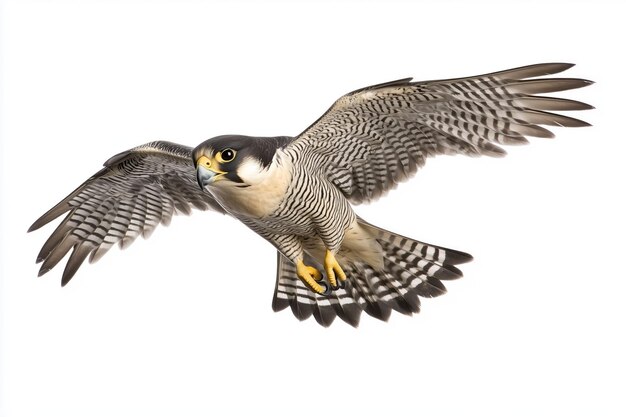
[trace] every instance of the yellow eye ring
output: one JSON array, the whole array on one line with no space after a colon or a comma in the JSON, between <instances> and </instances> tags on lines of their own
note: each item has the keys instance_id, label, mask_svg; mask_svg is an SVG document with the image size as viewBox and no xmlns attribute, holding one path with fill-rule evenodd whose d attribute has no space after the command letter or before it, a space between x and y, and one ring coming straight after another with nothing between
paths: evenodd
<instances>
[{"instance_id":1,"label":"yellow eye ring","mask_svg":"<svg viewBox=\"0 0 626 417\"><path fill-rule=\"evenodd\" d=\"M217 153L216 158L218 162L223 163L231 162L235 158L236 154L236 151L230 148L227 148Z\"/></svg>"}]
</instances>

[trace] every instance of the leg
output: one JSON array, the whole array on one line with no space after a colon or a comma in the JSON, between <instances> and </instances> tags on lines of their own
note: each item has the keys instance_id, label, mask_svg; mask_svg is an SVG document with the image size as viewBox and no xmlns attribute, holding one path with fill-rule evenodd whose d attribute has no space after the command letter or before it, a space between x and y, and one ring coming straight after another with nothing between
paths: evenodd
<instances>
[{"instance_id":1,"label":"leg","mask_svg":"<svg viewBox=\"0 0 626 417\"><path fill-rule=\"evenodd\" d=\"M342 245L347 233L356 226L356 215L350 211L350 216L347 217L348 224L339 223L333 228L318 229L319 236L322 241L325 248L324 267L329 284L333 290L337 290L340 286L343 287L347 278L345 273L335 257Z\"/></svg>"},{"instance_id":2,"label":"leg","mask_svg":"<svg viewBox=\"0 0 626 417\"><path fill-rule=\"evenodd\" d=\"M265 230L261 228L257 228L255 224L247 224L256 232L270 242L288 259L296 265L296 273L299 279L312 291L321 295L329 295L331 291L330 287L322 281L323 276L316 268L303 264L304 252L301 237L294 235L285 235L269 233Z\"/></svg>"},{"instance_id":3,"label":"leg","mask_svg":"<svg viewBox=\"0 0 626 417\"><path fill-rule=\"evenodd\" d=\"M326 253L324 261L324 266L328 279L330 285L333 290L340 288L337 282L337 277L342 284L346 279L346 275L337 261L334 255L330 250L326 249Z\"/></svg>"},{"instance_id":4,"label":"leg","mask_svg":"<svg viewBox=\"0 0 626 417\"><path fill-rule=\"evenodd\" d=\"M310 266L305 265L301 258L296 261L296 271L299 279L308 287L313 291L321 295L327 296L331 293L331 289L325 283L321 281L323 277L321 273L315 268Z\"/></svg>"}]
</instances>

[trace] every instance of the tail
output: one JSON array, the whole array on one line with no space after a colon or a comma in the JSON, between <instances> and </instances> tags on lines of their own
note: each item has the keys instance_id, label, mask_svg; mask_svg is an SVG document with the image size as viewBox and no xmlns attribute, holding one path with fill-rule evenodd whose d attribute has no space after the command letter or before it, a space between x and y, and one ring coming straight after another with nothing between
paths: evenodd
<instances>
[{"instance_id":1,"label":"tail","mask_svg":"<svg viewBox=\"0 0 626 417\"><path fill-rule=\"evenodd\" d=\"M311 291L297 277L294 265L279 252L278 257L277 279L272 308L276 311L284 310L289 305L297 319L304 320L313 315L318 323L326 327L338 316L350 325L358 327L361 311L386 322L393 310L409 315L420 312L420 302L418 297L435 297L445 293L446 289L441 280L450 280L460 278L462 273L455 265L471 261L473 257L466 253L429 244L398 235L370 224L359 218L358 223L365 230L377 241L384 253L384 267L379 271L366 263L358 261L342 266L348 277L344 287L334 291L328 296L322 296ZM308 264L315 266L315 262L309 259Z\"/></svg>"}]
</instances>

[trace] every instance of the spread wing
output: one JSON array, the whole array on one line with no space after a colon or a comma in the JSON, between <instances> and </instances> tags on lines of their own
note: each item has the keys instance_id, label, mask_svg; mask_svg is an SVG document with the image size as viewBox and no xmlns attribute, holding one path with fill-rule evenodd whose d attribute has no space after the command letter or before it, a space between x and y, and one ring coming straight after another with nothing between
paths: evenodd
<instances>
[{"instance_id":1,"label":"spread wing","mask_svg":"<svg viewBox=\"0 0 626 417\"><path fill-rule=\"evenodd\" d=\"M503 156L506 152L498 145L527 143L526 136L553 137L552 133L539 125L575 127L588 125L586 122L550 112L591 109L589 105L577 101L534 95L583 87L592 83L586 80L569 78L533 78L563 72L574 64L550 63L527 66L489 74L465 78L419 82L412 82L410 78L364 88L343 96L319 119L301 134L289 146L313 157L320 169L324 169L327 176L354 203L376 199L400 182L413 175L428 157L441 154L453 154Z\"/></svg>"},{"instance_id":2,"label":"spread wing","mask_svg":"<svg viewBox=\"0 0 626 417\"><path fill-rule=\"evenodd\" d=\"M160 223L169 224L173 214L190 214L192 208L203 210L212 209L225 214L224 210L208 193L201 190L197 183L192 158L192 148L158 140L121 153L105 162L104 167L36 221L28 231L34 231L65 213L69 213L44 244L37 258L37 262L43 262L39 273L39 277L52 269L72 249L62 277L62 285L66 285L89 254L89 262L97 262L116 242L122 247L128 247L140 234L146 239Z\"/></svg>"}]
</instances>

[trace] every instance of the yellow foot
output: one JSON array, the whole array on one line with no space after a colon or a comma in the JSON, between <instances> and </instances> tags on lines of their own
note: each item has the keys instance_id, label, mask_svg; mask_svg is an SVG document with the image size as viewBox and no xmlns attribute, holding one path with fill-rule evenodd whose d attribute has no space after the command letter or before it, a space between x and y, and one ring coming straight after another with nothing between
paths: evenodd
<instances>
[{"instance_id":1,"label":"yellow foot","mask_svg":"<svg viewBox=\"0 0 626 417\"><path fill-rule=\"evenodd\" d=\"M346 281L346 275L332 253L327 249L324 262L324 267L327 275L328 281L332 289L335 290L339 288L337 280L337 277L342 284Z\"/></svg>"},{"instance_id":2,"label":"yellow foot","mask_svg":"<svg viewBox=\"0 0 626 417\"><path fill-rule=\"evenodd\" d=\"M316 268L305 265L302 260L298 260L296 264L296 271L298 276L302 282L306 285L313 291L319 294L324 295L330 295L331 289L323 282L317 282L322 280L322 275Z\"/></svg>"}]
</instances>

